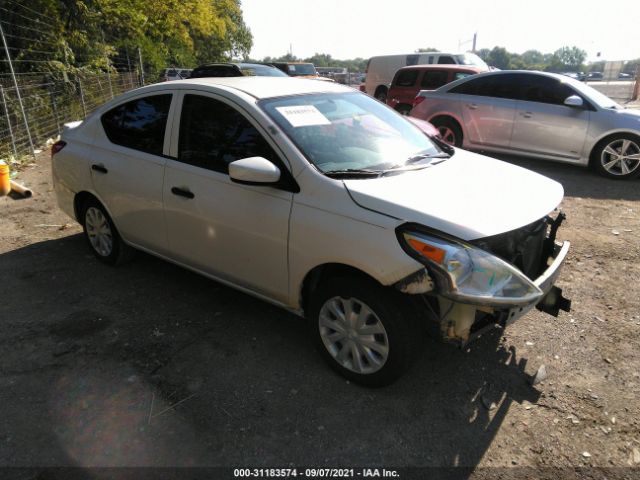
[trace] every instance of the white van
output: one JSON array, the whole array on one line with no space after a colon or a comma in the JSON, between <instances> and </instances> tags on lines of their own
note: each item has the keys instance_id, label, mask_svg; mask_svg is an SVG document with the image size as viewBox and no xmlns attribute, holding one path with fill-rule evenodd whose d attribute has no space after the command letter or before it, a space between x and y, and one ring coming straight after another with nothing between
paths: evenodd
<instances>
[{"instance_id":1,"label":"white van","mask_svg":"<svg viewBox=\"0 0 640 480\"><path fill-rule=\"evenodd\" d=\"M388 89L397 70L406 66L428 64L449 64L472 65L489 70L489 66L479 57L475 54L470 52L454 54L439 52L424 52L420 53L377 56L371 57L368 63L366 71L365 92L370 95L385 103L386 101Z\"/></svg>"}]
</instances>

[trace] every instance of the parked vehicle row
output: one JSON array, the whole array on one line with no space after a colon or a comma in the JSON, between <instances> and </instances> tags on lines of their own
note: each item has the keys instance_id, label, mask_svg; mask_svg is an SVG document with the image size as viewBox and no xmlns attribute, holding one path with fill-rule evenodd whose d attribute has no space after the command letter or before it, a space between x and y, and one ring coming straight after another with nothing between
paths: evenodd
<instances>
[{"instance_id":1,"label":"parked vehicle row","mask_svg":"<svg viewBox=\"0 0 640 480\"><path fill-rule=\"evenodd\" d=\"M535 306L552 315L571 307L555 284L570 245L555 242L563 214L552 215L564 195L561 184L522 168L433 141L411 122L374 99L340 84L285 78L197 78L155 84L125 93L102 106L84 120L66 125L61 140L52 146L53 181L60 208L82 225L86 239L95 256L107 264L121 263L135 249L143 250L307 317L316 345L330 366L351 380L377 386L391 383L411 365L425 330L431 330L446 340L463 345L497 322L505 327Z\"/></svg>"},{"instance_id":2,"label":"parked vehicle row","mask_svg":"<svg viewBox=\"0 0 640 480\"><path fill-rule=\"evenodd\" d=\"M333 82L334 80L320 76L316 71L313 63L291 62L281 62L270 64L239 62L224 62L222 63L212 63L199 66L192 70L171 68L165 70L161 76L161 81L176 80L191 78L218 77L259 76L282 77L290 76L291 77L312 79Z\"/></svg>"},{"instance_id":3,"label":"parked vehicle row","mask_svg":"<svg viewBox=\"0 0 640 480\"><path fill-rule=\"evenodd\" d=\"M395 74L401 68L407 66L436 64L443 65L458 65L473 66L483 71L488 71L489 67L481 58L471 52L454 54L439 52L423 52L410 54L375 56L370 58L365 71L366 75L364 87L364 91L368 94L385 103L388 97L388 91Z\"/></svg>"},{"instance_id":4,"label":"parked vehicle row","mask_svg":"<svg viewBox=\"0 0 640 480\"><path fill-rule=\"evenodd\" d=\"M415 100L411 115L430 122L439 130L443 139L453 145L476 150L512 153L588 166L605 176L617 179L635 178L640 174L640 111L625 108L582 82L557 74L527 71L505 71L484 73L452 82L434 91L422 90Z\"/></svg>"},{"instance_id":5,"label":"parked vehicle row","mask_svg":"<svg viewBox=\"0 0 640 480\"><path fill-rule=\"evenodd\" d=\"M387 104L398 111L403 114L408 115L412 108L414 100L421 90L433 90L453 81L485 71L479 67L451 65L415 65L417 66L403 67L397 71L390 86L387 97Z\"/></svg>"}]
</instances>

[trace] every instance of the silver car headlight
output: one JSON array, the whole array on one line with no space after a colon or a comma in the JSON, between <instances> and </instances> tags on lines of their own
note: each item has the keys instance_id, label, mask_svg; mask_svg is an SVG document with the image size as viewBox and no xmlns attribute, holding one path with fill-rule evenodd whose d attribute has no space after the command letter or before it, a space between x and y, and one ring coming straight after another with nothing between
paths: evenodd
<instances>
[{"instance_id":1,"label":"silver car headlight","mask_svg":"<svg viewBox=\"0 0 640 480\"><path fill-rule=\"evenodd\" d=\"M461 241L441 238L433 235L408 229L398 231L398 237L405 252L428 267L429 272L434 276L442 295L458 302L492 306L506 306L523 305L538 301L544 293L526 276L515 267L488 252Z\"/></svg>"}]
</instances>

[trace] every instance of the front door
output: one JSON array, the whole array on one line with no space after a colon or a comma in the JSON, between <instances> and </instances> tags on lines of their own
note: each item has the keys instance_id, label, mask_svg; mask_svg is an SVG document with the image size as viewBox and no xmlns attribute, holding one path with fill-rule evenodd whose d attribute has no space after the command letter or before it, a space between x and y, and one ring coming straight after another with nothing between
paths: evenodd
<instances>
[{"instance_id":1,"label":"front door","mask_svg":"<svg viewBox=\"0 0 640 480\"><path fill-rule=\"evenodd\" d=\"M163 191L164 204L171 257L195 268L283 302L288 300L287 244L289 219L293 193L273 187L240 185L231 181L228 174L228 163L239 159L258 156L269 159L283 170L286 166L259 125L223 98L194 92L182 96L181 116L177 137L171 139L177 143L176 160L167 160Z\"/></svg>"},{"instance_id":2,"label":"front door","mask_svg":"<svg viewBox=\"0 0 640 480\"><path fill-rule=\"evenodd\" d=\"M578 94L568 85L554 78L532 74L527 76L522 85L522 100L518 102L517 113L510 147L524 153L530 152L568 159L578 159L581 155L589 124L590 114L588 107L572 107L564 105L565 98Z\"/></svg>"}]
</instances>

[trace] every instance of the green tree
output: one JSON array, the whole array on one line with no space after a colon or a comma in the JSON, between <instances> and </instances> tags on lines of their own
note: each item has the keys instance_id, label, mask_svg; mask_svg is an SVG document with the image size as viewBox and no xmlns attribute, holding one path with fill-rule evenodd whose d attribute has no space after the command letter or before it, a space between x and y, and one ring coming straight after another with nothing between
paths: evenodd
<instances>
[{"instance_id":1,"label":"green tree","mask_svg":"<svg viewBox=\"0 0 640 480\"><path fill-rule=\"evenodd\" d=\"M555 51L549 65L549 70L560 71L571 71L575 72L579 71L583 68L583 64L587 56L585 51L574 46L572 47L563 47Z\"/></svg>"},{"instance_id":2,"label":"green tree","mask_svg":"<svg viewBox=\"0 0 640 480\"><path fill-rule=\"evenodd\" d=\"M523 65L528 66L540 65L544 63L544 54L537 50L528 50L520 55Z\"/></svg>"},{"instance_id":3,"label":"green tree","mask_svg":"<svg viewBox=\"0 0 640 480\"><path fill-rule=\"evenodd\" d=\"M416 53L433 52L440 52L440 50L435 48L429 47L425 48L419 48L415 51Z\"/></svg>"},{"instance_id":4,"label":"green tree","mask_svg":"<svg viewBox=\"0 0 640 480\"><path fill-rule=\"evenodd\" d=\"M509 52L503 47L499 47L495 46L489 53L487 62L491 66L501 69L510 69L510 60L511 56Z\"/></svg>"},{"instance_id":5,"label":"green tree","mask_svg":"<svg viewBox=\"0 0 640 480\"><path fill-rule=\"evenodd\" d=\"M146 67L155 70L171 65L188 67L206 61L220 60L247 56L252 46L252 34L243 21L240 0L30 0L27 8L0 1L3 10L2 21L8 23L12 49L31 61L18 62L22 71L50 69L72 72L76 69L91 70L104 70L108 68L128 68L129 64L136 65L135 51L140 48ZM46 23L37 18L30 22L34 11L49 19ZM6 65L1 63L0 71L5 71Z\"/></svg>"}]
</instances>

